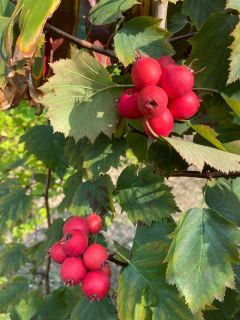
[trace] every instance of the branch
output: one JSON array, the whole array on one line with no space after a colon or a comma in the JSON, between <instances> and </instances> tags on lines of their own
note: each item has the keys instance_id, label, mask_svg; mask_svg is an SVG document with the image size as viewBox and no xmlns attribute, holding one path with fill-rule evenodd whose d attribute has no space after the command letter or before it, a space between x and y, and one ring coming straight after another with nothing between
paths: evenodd
<instances>
[{"instance_id":1,"label":"branch","mask_svg":"<svg viewBox=\"0 0 240 320\"><path fill-rule=\"evenodd\" d=\"M228 174L223 172L204 172L202 173L198 171L176 171L169 176L172 177L188 177L195 178L206 179L211 180L215 178L223 178L240 177L240 172L229 172ZM156 174L161 176L165 176L163 174L156 171L153 172Z\"/></svg>"},{"instance_id":2,"label":"branch","mask_svg":"<svg viewBox=\"0 0 240 320\"><path fill-rule=\"evenodd\" d=\"M164 3L163 4L161 0L157 0L155 3L155 17L161 19L161 23L160 23L159 27L165 29L167 28L167 16L168 2Z\"/></svg>"},{"instance_id":3,"label":"branch","mask_svg":"<svg viewBox=\"0 0 240 320\"><path fill-rule=\"evenodd\" d=\"M111 255L108 256L108 261L110 261L116 264L125 268L129 265L127 262L123 262L116 259Z\"/></svg>"},{"instance_id":4,"label":"branch","mask_svg":"<svg viewBox=\"0 0 240 320\"><path fill-rule=\"evenodd\" d=\"M47 215L48 227L52 226L51 225L50 212L48 199L48 195L50 183L51 175L51 169L48 169L47 177L46 181L45 194L44 192L45 203ZM49 277L50 268L51 258L51 257L47 257L47 263L45 275L46 294L47 296L50 292Z\"/></svg>"},{"instance_id":5,"label":"branch","mask_svg":"<svg viewBox=\"0 0 240 320\"><path fill-rule=\"evenodd\" d=\"M140 131L134 127L130 124L128 122L128 126L134 130L129 131L132 132L137 133L145 137L146 138L148 138L148 135L145 133L141 131Z\"/></svg>"},{"instance_id":6,"label":"branch","mask_svg":"<svg viewBox=\"0 0 240 320\"><path fill-rule=\"evenodd\" d=\"M169 39L169 41L167 42L171 43L179 41L183 39L187 39L192 37L197 34L197 32L193 32L191 33L190 33L176 37Z\"/></svg>"}]
</instances>

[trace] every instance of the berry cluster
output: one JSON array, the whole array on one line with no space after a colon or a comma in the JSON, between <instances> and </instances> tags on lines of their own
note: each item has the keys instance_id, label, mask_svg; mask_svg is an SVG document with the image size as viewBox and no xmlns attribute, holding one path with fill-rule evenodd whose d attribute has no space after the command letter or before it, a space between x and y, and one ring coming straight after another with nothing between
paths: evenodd
<instances>
[{"instance_id":1,"label":"berry cluster","mask_svg":"<svg viewBox=\"0 0 240 320\"><path fill-rule=\"evenodd\" d=\"M56 263L61 264L60 274L63 281L67 286L73 286L82 282L82 291L86 297L93 301L98 301L104 299L108 294L110 286L111 269L107 262L108 256L107 252L104 247L98 244L92 244L88 246L88 234L96 234L102 229L102 219L96 214L93 213L85 219L81 217L72 217L64 224L63 231L64 237L49 249L49 255Z\"/></svg>"},{"instance_id":2,"label":"berry cluster","mask_svg":"<svg viewBox=\"0 0 240 320\"><path fill-rule=\"evenodd\" d=\"M138 55L132 69L131 76L135 88L129 89L124 92L118 104L118 112L124 117L130 119L139 119L143 116L143 128L148 135L155 138L148 128L145 118L147 118L148 123L153 132L158 136L168 136L172 130L174 123L174 119L181 120L188 119L196 113L199 107L200 101L196 94L192 90L194 83L193 73L189 67L179 65L171 58L164 56L156 60L149 57L143 57Z\"/></svg>"}]
</instances>

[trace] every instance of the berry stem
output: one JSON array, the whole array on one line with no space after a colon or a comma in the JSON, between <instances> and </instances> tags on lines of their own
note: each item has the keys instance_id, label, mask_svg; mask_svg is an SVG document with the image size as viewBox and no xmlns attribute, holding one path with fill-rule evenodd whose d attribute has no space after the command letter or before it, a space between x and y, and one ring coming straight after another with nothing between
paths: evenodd
<instances>
[{"instance_id":1,"label":"berry stem","mask_svg":"<svg viewBox=\"0 0 240 320\"><path fill-rule=\"evenodd\" d=\"M124 267L124 268L128 266L130 264L127 262L123 262L118 260L113 257L108 256L110 257L108 257L108 262L112 262L120 266Z\"/></svg>"},{"instance_id":2,"label":"berry stem","mask_svg":"<svg viewBox=\"0 0 240 320\"><path fill-rule=\"evenodd\" d=\"M197 90L204 91L209 91L217 93L220 93L216 90L207 88L192 88L193 92L194 90L197 91Z\"/></svg>"},{"instance_id":3,"label":"berry stem","mask_svg":"<svg viewBox=\"0 0 240 320\"><path fill-rule=\"evenodd\" d=\"M151 128L146 117L145 116L145 120L148 128L152 135L157 139L159 139L159 135L158 137Z\"/></svg>"},{"instance_id":4,"label":"berry stem","mask_svg":"<svg viewBox=\"0 0 240 320\"><path fill-rule=\"evenodd\" d=\"M125 242L117 248L116 252L113 253L108 256L114 257L114 255L118 253L118 250L124 246L126 244L130 242L132 242L132 238L131 240Z\"/></svg>"},{"instance_id":5,"label":"berry stem","mask_svg":"<svg viewBox=\"0 0 240 320\"><path fill-rule=\"evenodd\" d=\"M130 264L130 261L128 259L118 252L117 251L110 248L106 248L104 249L112 251L116 253L120 256ZM111 258L115 260L117 259L113 258ZM112 259L111 261L113 261Z\"/></svg>"}]
</instances>

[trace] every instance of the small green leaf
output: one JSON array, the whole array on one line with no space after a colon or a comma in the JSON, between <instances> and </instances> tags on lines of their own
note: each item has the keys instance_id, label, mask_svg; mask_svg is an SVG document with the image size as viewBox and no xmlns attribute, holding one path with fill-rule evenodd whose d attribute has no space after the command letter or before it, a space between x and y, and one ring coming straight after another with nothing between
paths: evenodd
<instances>
[{"instance_id":1,"label":"small green leaf","mask_svg":"<svg viewBox=\"0 0 240 320\"><path fill-rule=\"evenodd\" d=\"M134 156L135 155L139 162L144 162L142 161L146 160L147 148L147 138L143 136L133 132L129 132L126 137L127 142L128 146L133 152Z\"/></svg>"},{"instance_id":2,"label":"small green leaf","mask_svg":"<svg viewBox=\"0 0 240 320\"><path fill-rule=\"evenodd\" d=\"M219 213L211 209L197 208L186 211L181 218L175 231L170 237L174 239L166 259L169 263L167 273L167 278L170 284L176 284L179 290L181 295L184 295L191 310L195 312L206 305L210 305L214 299L223 300L224 294L226 287L234 288L234 274L230 263L240 263L239 253L236 244L239 243L240 235L236 225L224 219Z\"/></svg>"},{"instance_id":3,"label":"small green leaf","mask_svg":"<svg viewBox=\"0 0 240 320\"><path fill-rule=\"evenodd\" d=\"M230 84L221 91L220 93L223 98L226 102L239 117L240 117L240 81L236 81L236 82Z\"/></svg>"},{"instance_id":4,"label":"small green leaf","mask_svg":"<svg viewBox=\"0 0 240 320\"><path fill-rule=\"evenodd\" d=\"M1 260L0 268L0 275L3 276L7 274L9 274L13 271L16 271L27 262L24 253L21 251L26 247L22 244L20 244L12 242L12 243L7 244L7 245L4 251L0 253L0 262Z\"/></svg>"},{"instance_id":5,"label":"small green leaf","mask_svg":"<svg viewBox=\"0 0 240 320\"><path fill-rule=\"evenodd\" d=\"M188 22L187 18L184 14L180 13L177 13L171 17L170 22L168 25L168 31L173 34L178 32L182 30Z\"/></svg>"},{"instance_id":6,"label":"small green leaf","mask_svg":"<svg viewBox=\"0 0 240 320\"><path fill-rule=\"evenodd\" d=\"M83 155L82 155L84 150L88 145L89 144L89 140L86 137L81 139L76 143L73 137L69 137L65 149L65 156L70 158L69 159L70 164L74 169L79 170L81 170L83 165Z\"/></svg>"},{"instance_id":7,"label":"small green leaf","mask_svg":"<svg viewBox=\"0 0 240 320\"><path fill-rule=\"evenodd\" d=\"M159 28L160 20L156 18L143 16L132 19L125 24L117 34L114 38L115 42L115 46L117 55L120 61L126 66L135 61L134 52L135 54L135 49L138 49L142 55L148 55L153 58L156 59L164 55L168 55L170 56L174 54L174 51L168 41L171 35L170 33L163 29Z\"/></svg>"},{"instance_id":8,"label":"small green leaf","mask_svg":"<svg viewBox=\"0 0 240 320\"><path fill-rule=\"evenodd\" d=\"M134 0L102 0L98 3L90 10L89 17L88 17L90 22L95 25L102 25L109 24L113 22L118 18L123 18L122 12L126 11L134 5L139 3L138 1Z\"/></svg>"},{"instance_id":9,"label":"small green leaf","mask_svg":"<svg viewBox=\"0 0 240 320\"><path fill-rule=\"evenodd\" d=\"M239 37L240 31L240 22L239 22L232 34L232 35L235 39L230 48L232 50L230 58L230 72L229 77L227 82L228 84L240 79L240 68L239 64L240 54L240 35Z\"/></svg>"},{"instance_id":10,"label":"small green leaf","mask_svg":"<svg viewBox=\"0 0 240 320\"><path fill-rule=\"evenodd\" d=\"M114 195L122 208L122 211L126 211L130 219L135 226L138 220L150 226L153 221L159 221L173 213L177 212L178 210L171 192L171 188L163 184L163 178L153 173L153 169L150 167L144 168L137 173L138 169L138 166L132 165L124 169L117 181L117 188L114 192Z\"/></svg>"}]
</instances>

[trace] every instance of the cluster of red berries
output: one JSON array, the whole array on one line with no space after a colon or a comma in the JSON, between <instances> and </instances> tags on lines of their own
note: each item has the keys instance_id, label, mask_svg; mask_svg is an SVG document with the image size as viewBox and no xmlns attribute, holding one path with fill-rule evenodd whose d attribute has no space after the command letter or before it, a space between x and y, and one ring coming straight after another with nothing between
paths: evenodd
<instances>
[{"instance_id":1,"label":"cluster of red berries","mask_svg":"<svg viewBox=\"0 0 240 320\"><path fill-rule=\"evenodd\" d=\"M108 254L104 247L98 244L92 244L88 246L88 234L96 234L102 229L102 219L96 214L93 213L85 219L81 217L72 217L64 224L63 231L64 237L49 249L49 255L56 263L61 264L60 274L63 281L67 286L73 286L82 282L82 290L85 296L94 301L98 301L104 299L108 294L110 286L111 269L107 262Z\"/></svg>"},{"instance_id":2,"label":"cluster of red berries","mask_svg":"<svg viewBox=\"0 0 240 320\"><path fill-rule=\"evenodd\" d=\"M194 83L192 68L179 65L171 58L164 56L156 60L149 57L143 57L138 55L132 69L131 76L135 88L129 89L124 92L118 104L118 112L124 117L130 119L139 119L143 116L143 127L146 133L154 138L146 123L145 118L147 118L149 126L157 136L168 136L172 130L174 123L174 119L181 120L188 119L196 113L199 107L200 101L196 94L192 90Z\"/></svg>"}]
</instances>

